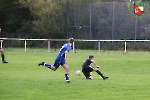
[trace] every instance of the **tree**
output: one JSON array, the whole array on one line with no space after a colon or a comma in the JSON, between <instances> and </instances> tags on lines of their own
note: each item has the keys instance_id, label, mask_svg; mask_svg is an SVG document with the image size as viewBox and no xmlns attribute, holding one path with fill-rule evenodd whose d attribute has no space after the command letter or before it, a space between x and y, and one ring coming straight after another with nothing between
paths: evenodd
<instances>
[{"instance_id":1,"label":"tree","mask_svg":"<svg viewBox=\"0 0 150 100\"><path fill-rule=\"evenodd\" d=\"M19 1L17 0L1 0L0 3L0 22L3 32L5 31L6 32L19 32L20 28L21 30L23 20L28 20L29 18L29 10L25 8L20 8L20 6L17 2ZM24 16L25 15L27 16Z\"/></svg>"},{"instance_id":2,"label":"tree","mask_svg":"<svg viewBox=\"0 0 150 100\"><path fill-rule=\"evenodd\" d=\"M62 1L61 3L61 0L19 0L19 3L24 7L25 7L29 8L33 17L33 19L32 23L34 26L33 25L34 32L37 32L39 34L46 35L48 39L49 38L65 38L66 36L66 24L65 7Z\"/></svg>"}]
</instances>

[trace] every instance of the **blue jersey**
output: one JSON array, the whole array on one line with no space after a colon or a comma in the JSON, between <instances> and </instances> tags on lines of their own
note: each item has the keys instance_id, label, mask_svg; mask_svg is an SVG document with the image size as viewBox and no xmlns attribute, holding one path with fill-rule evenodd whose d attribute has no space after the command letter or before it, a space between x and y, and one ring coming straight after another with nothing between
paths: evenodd
<instances>
[{"instance_id":1,"label":"blue jersey","mask_svg":"<svg viewBox=\"0 0 150 100\"><path fill-rule=\"evenodd\" d=\"M61 56L65 57L65 52L68 51L68 53L71 49L71 47L69 43L67 43L62 46L58 55L60 57Z\"/></svg>"},{"instance_id":2,"label":"blue jersey","mask_svg":"<svg viewBox=\"0 0 150 100\"><path fill-rule=\"evenodd\" d=\"M60 50L60 51L56 58L54 63L54 67L57 68L61 65L64 65L66 63L65 58L65 52L68 51L68 53L71 49L71 45L69 43L65 43L67 44L64 44Z\"/></svg>"}]
</instances>

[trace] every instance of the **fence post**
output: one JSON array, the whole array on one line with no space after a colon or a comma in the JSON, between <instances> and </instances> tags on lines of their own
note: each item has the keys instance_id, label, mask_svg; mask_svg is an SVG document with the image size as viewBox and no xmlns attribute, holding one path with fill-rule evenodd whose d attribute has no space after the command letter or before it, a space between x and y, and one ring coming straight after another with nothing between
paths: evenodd
<instances>
[{"instance_id":1,"label":"fence post","mask_svg":"<svg viewBox=\"0 0 150 100\"><path fill-rule=\"evenodd\" d=\"M50 53L50 40L48 40L48 53Z\"/></svg>"},{"instance_id":2,"label":"fence post","mask_svg":"<svg viewBox=\"0 0 150 100\"><path fill-rule=\"evenodd\" d=\"M125 49L124 53L126 53L127 48L126 44L126 40L125 40L124 51Z\"/></svg>"},{"instance_id":3,"label":"fence post","mask_svg":"<svg viewBox=\"0 0 150 100\"><path fill-rule=\"evenodd\" d=\"M98 39L98 52L100 52L100 41Z\"/></svg>"},{"instance_id":4,"label":"fence post","mask_svg":"<svg viewBox=\"0 0 150 100\"><path fill-rule=\"evenodd\" d=\"M27 42L25 38L25 53L27 50Z\"/></svg>"},{"instance_id":5,"label":"fence post","mask_svg":"<svg viewBox=\"0 0 150 100\"><path fill-rule=\"evenodd\" d=\"M74 47L75 43L73 41L73 54L75 49L74 50L75 45Z\"/></svg>"}]
</instances>

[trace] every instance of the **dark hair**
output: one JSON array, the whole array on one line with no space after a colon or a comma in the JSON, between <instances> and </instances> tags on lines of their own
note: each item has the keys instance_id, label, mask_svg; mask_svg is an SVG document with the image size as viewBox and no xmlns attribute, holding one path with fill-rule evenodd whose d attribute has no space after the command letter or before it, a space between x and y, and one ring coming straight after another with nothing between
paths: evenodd
<instances>
[{"instance_id":1,"label":"dark hair","mask_svg":"<svg viewBox=\"0 0 150 100\"><path fill-rule=\"evenodd\" d=\"M89 58L90 59L94 57L93 55L90 55Z\"/></svg>"},{"instance_id":2,"label":"dark hair","mask_svg":"<svg viewBox=\"0 0 150 100\"><path fill-rule=\"evenodd\" d=\"M71 43L75 42L74 41L73 37L72 39L71 37L68 42Z\"/></svg>"}]
</instances>

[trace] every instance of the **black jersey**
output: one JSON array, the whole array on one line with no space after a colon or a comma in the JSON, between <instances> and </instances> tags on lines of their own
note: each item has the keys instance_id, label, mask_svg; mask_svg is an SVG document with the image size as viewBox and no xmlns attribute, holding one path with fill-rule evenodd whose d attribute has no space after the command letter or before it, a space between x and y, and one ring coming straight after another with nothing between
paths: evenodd
<instances>
[{"instance_id":1,"label":"black jersey","mask_svg":"<svg viewBox=\"0 0 150 100\"><path fill-rule=\"evenodd\" d=\"M89 66L92 62L94 60L90 59L86 59L83 64L82 67L83 70L84 68Z\"/></svg>"}]
</instances>

